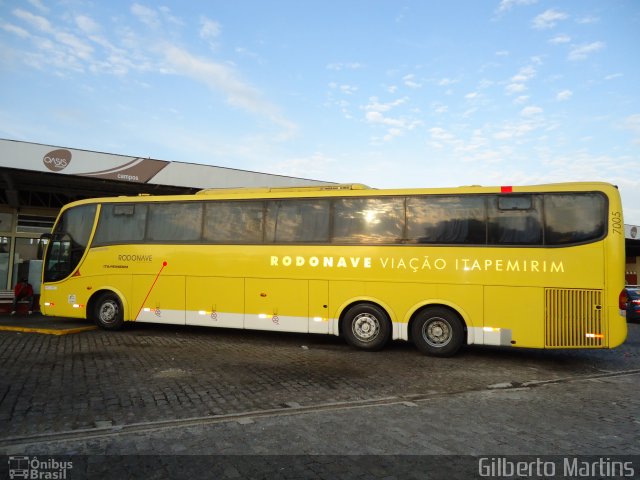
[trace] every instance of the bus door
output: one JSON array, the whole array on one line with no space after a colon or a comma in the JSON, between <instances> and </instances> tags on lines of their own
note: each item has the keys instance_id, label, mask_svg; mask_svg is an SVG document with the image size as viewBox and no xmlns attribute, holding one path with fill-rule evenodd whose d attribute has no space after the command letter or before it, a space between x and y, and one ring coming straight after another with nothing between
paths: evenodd
<instances>
[{"instance_id":1,"label":"bus door","mask_svg":"<svg viewBox=\"0 0 640 480\"><path fill-rule=\"evenodd\" d=\"M330 321L328 317L329 313L328 296L328 281L324 280L309 280L309 333L314 333L329 334Z\"/></svg>"}]
</instances>

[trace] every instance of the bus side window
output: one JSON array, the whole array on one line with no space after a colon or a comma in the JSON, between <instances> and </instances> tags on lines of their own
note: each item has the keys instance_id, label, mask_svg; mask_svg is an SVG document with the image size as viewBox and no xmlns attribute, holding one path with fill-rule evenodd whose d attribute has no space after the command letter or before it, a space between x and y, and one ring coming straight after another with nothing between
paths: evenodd
<instances>
[{"instance_id":1,"label":"bus side window","mask_svg":"<svg viewBox=\"0 0 640 480\"><path fill-rule=\"evenodd\" d=\"M409 242L418 243L449 244L474 244L481 245L486 243L486 210L484 197L477 195L469 196L436 196L408 197L407 202L407 236Z\"/></svg>"},{"instance_id":2,"label":"bus side window","mask_svg":"<svg viewBox=\"0 0 640 480\"><path fill-rule=\"evenodd\" d=\"M263 201L211 201L205 203L203 239L205 243L238 244L254 244L262 242Z\"/></svg>"},{"instance_id":3,"label":"bus side window","mask_svg":"<svg viewBox=\"0 0 640 480\"><path fill-rule=\"evenodd\" d=\"M403 242L405 218L404 197L380 197L378 198L351 198L335 199L334 204L334 220L333 243L360 243L364 244L399 243Z\"/></svg>"},{"instance_id":4,"label":"bus side window","mask_svg":"<svg viewBox=\"0 0 640 480\"><path fill-rule=\"evenodd\" d=\"M201 237L203 203L199 202L183 202L179 203L149 203L149 214L146 236L147 240L151 242L169 241L182 242L199 242Z\"/></svg>"},{"instance_id":5,"label":"bus side window","mask_svg":"<svg viewBox=\"0 0 640 480\"><path fill-rule=\"evenodd\" d=\"M606 197L597 193L569 193L567 194L545 194L544 198L545 220L545 243L549 245L563 245L584 242L601 238L605 232L607 212Z\"/></svg>"},{"instance_id":6,"label":"bus side window","mask_svg":"<svg viewBox=\"0 0 640 480\"><path fill-rule=\"evenodd\" d=\"M494 245L542 245L543 239L541 197L537 195L505 195L503 196L494 196L489 199L489 244Z\"/></svg>"},{"instance_id":7,"label":"bus side window","mask_svg":"<svg viewBox=\"0 0 640 480\"><path fill-rule=\"evenodd\" d=\"M297 199L295 200L277 200L268 202L266 222L266 233L265 242L270 243L324 243L328 241L329 235L329 225L330 203L328 199Z\"/></svg>"},{"instance_id":8,"label":"bus side window","mask_svg":"<svg viewBox=\"0 0 640 480\"><path fill-rule=\"evenodd\" d=\"M141 203L132 204L104 203L101 208L100 216L93 242L94 245L103 245L123 243L139 243L144 240L146 220L147 216L147 204Z\"/></svg>"}]
</instances>

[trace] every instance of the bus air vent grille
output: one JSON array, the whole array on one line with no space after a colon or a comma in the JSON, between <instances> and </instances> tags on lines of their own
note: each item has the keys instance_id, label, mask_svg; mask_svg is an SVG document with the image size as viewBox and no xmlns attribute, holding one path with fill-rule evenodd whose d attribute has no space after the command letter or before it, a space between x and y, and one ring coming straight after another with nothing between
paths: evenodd
<instances>
[{"instance_id":1,"label":"bus air vent grille","mask_svg":"<svg viewBox=\"0 0 640 480\"><path fill-rule=\"evenodd\" d=\"M545 347L602 347L604 335L602 320L602 291L585 289L545 289Z\"/></svg>"}]
</instances>

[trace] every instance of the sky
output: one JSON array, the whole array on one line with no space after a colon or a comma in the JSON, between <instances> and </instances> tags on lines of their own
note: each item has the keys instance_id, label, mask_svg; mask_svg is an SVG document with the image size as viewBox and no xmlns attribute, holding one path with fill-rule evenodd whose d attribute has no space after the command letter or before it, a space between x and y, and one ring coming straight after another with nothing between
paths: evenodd
<instances>
[{"instance_id":1,"label":"sky","mask_svg":"<svg viewBox=\"0 0 640 480\"><path fill-rule=\"evenodd\" d=\"M522 185L571 181L606 181L620 186L626 224L640 224L640 0L219 0L197 1L0 0L0 138L127 155L212 165L343 183L363 183L377 188L450 187L465 185Z\"/></svg>"}]
</instances>

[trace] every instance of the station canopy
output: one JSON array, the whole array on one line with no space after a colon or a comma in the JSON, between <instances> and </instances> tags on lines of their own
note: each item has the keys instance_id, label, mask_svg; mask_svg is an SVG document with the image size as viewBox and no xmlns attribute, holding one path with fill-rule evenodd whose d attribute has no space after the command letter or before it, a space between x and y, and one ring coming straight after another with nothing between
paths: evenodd
<instances>
[{"instance_id":1,"label":"station canopy","mask_svg":"<svg viewBox=\"0 0 640 480\"><path fill-rule=\"evenodd\" d=\"M156 195L187 194L206 188L275 187L326 185L333 183L309 179L270 174L215 166L119 155L10 140L0 139L0 203L16 209L22 207L59 208L72 201L93 197L150 194Z\"/></svg>"}]
</instances>

